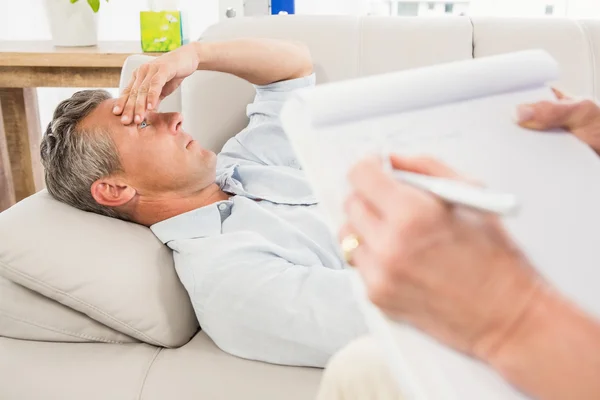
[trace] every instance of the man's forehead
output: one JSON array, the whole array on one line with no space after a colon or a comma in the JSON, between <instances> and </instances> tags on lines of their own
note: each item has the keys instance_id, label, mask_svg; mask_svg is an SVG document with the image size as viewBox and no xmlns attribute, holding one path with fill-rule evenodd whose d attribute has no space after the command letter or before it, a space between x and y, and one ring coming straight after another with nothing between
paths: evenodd
<instances>
[{"instance_id":1,"label":"man's forehead","mask_svg":"<svg viewBox=\"0 0 600 400\"><path fill-rule=\"evenodd\" d=\"M112 126L116 123L120 123L120 116L114 115L112 111L117 102L118 99L111 98L101 102L94 110L81 121L83 128L92 126L96 127L100 125L103 126Z\"/></svg>"},{"instance_id":2,"label":"man's forehead","mask_svg":"<svg viewBox=\"0 0 600 400\"><path fill-rule=\"evenodd\" d=\"M101 109L103 113L110 112L112 115L112 110L117 103L118 99L112 98L110 98L103 101L98 105L97 109Z\"/></svg>"},{"instance_id":3,"label":"man's forehead","mask_svg":"<svg viewBox=\"0 0 600 400\"><path fill-rule=\"evenodd\" d=\"M98 109L101 109L101 114L104 116L110 116L117 119L120 119L120 116L115 115L112 110L113 110L116 105L117 105L118 99L114 98L110 98L105 100L98 106Z\"/></svg>"}]
</instances>

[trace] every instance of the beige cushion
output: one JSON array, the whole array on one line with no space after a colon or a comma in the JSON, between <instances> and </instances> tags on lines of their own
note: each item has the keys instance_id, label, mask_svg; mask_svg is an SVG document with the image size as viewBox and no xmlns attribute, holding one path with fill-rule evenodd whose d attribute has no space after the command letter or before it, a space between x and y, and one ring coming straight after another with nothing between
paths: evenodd
<instances>
[{"instance_id":1,"label":"beige cushion","mask_svg":"<svg viewBox=\"0 0 600 400\"><path fill-rule=\"evenodd\" d=\"M148 372L160 349L144 344L66 343L57 343L17 340L0 337L0 400L128 400L139 399Z\"/></svg>"},{"instance_id":2,"label":"beige cushion","mask_svg":"<svg viewBox=\"0 0 600 400\"><path fill-rule=\"evenodd\" d=\"M361 29L362 31L360 42L361 58L356 62L359 66L359 76L371 75L415 68L437 64L472 59L472 26L468 18L404 18L400 24L392 18L384 17L363 18Z\"/></svg>"},{"instance_id":3,"label":"beige cushion","mask_svg":"<svg viewBox=\"0 0 600 400\"><path fill-rule=\"evenodd\" d=\"M578 21L581 27L583 35L584 33L588 41L590 50L588 54L588 62L592 64L592 83L594 90L594 97L600 101L600 21L596 19L597 20L590 20ZM566 76L564 76L565 80Z\"/></svg>"},{"instance_id":4,"label":"beige cushion","mask_svg":"<svg viewBox=\"0 0 600 400\"><path fill-rule=\"evenodd\" d=\"M0 336L32 340L60 342L93 342L116 343L128 343L137 342L133 338L116 331L70 308L64 306L33 291L4 278L0 277Z\"/></svg>"},{"instance_id":5,"label":"beige cushion","mask_svg":"<svg viewBox=\"0 0 600 400\"><path fill-rule=\"evenodd\" d=\"M147 343L168 347L181 346L191 338L197 329L197 322L188 296L175 273L171 252L146 227L80 211L55 200L44 190L0 214L0 276L61 303L117 331ZM72 331L74 326L68 327L57 319L52 322L53 328ZM83 329L78 333L82 335L87 332ZM34 311L26 311L27 316Z\"/></svg>"},{"instance_id":6,"label":"beige cushion","mask_svg":"<svg viewBox=\"0 0 600 400\"><path fill-rule=\"evenodd\" d=\"M183 348L163 350L157 357L148 374L141 398L145 400L186 399L226 400L233 399L252 399L311 400L315 397L322 373L322 369L281 366L237 358L221 351L204 332L200 332Z\"/></svg>"},{"instance_id":7,"label":"beige cushion","mask_svg":"<svg viewBox=\"0 0 600 400\"><path fill-rule=\"evenodd\" d=\"M232 400L237 399L260 400L311 400L315 398L322 370L313 368L287 367L240 359L220 351L204 333L200 332L187 345L177 349L166 349L154 348L145 344L95 344L87 343L73 344L37 342L0 338L0 399L5 400L131 400L135 399L144 400Z\"/></svg>"}]
</instances>

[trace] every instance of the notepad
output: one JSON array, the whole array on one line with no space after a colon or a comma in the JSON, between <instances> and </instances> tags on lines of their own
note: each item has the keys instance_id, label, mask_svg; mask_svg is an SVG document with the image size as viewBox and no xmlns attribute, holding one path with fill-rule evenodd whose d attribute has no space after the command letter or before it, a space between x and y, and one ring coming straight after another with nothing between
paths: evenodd
<instances>
[{"instance_id":1,"label":"notepad","mask_svg":"<svg viewBox=\"0 0 600 400\"><path fill-rule=\"evenodd\" d=\"M535 132L519 128L515 122L516 107L520 104L555 99L548 84L559 79L558 63L545 51L532 50L326 84L296 92L282 109L282 123L329 222L333 234L337 234L344 221L343 203L349 191L347 176L349 168L363 157L373 154L427 155L437 158L461 173L497 190L515 194L520 202L519 215L503 218L504 224L541 274L569 298L593 315L600 317L600 162L597 154L573 136L563 131ZM410 327L389 321L366 299L361 281L357 277L357 293L363 304L368 325L381 344L399 384L412 386L410 390L403 388L407 397L420 400L485 399L522 399L526 398L487 366L448 348Z\"/></svg>"}]
</instances>

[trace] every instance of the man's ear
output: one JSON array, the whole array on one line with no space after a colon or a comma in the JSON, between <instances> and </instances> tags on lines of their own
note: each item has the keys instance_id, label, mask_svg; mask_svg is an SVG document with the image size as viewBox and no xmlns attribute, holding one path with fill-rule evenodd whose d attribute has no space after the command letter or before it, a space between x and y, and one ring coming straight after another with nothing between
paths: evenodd
<instances>
[{"instance_id":1,"label":"man's ear","mask_svg":"<svg viewBox=\"0 0 600 400\"><path fill-rule=\"evenodd\" d=\"M91 193L96 202L102 205L110 207L119 207L129 202L136 194L136 190L132 187L128 185L117 177L105 177L94 182L91 187Z\"/></svg>"}]
</instances>

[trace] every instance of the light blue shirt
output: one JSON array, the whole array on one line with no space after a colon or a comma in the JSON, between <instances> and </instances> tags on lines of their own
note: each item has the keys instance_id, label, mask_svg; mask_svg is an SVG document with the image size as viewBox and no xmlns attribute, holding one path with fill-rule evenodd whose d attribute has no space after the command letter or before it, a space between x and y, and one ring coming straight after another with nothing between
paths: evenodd
<instances>
[{"instance_id":1,"label":"light blue shirt","mask_svg":"<svg viewBox=\"0 0 600 400\"><path fill-rule=\"evenodd\" d=\"M350 272L345 267L335 238L329 231L309 185L282 128L279 117L282 105L293 90L314 85L315 75L257 87L255 101L247 107L249 126L229 141L218 156L217 181L223 191L234 194L230 199L197 209L161 222L150 227L156 236L173 250L176 270L191 299L201 327L222 350L240 357L280 364L323 367L332 355L351 340L366 333L367 329L352 290Z\"/></svg>"}]
</instances>

